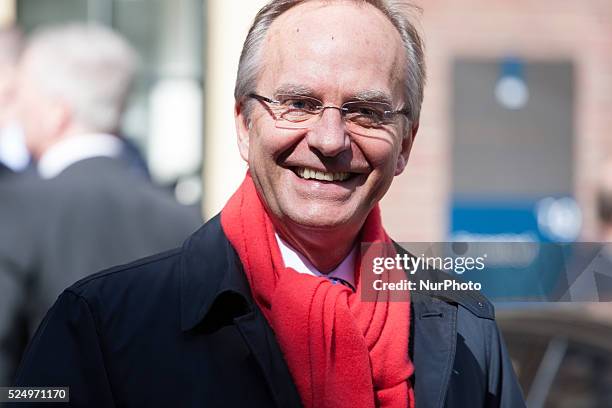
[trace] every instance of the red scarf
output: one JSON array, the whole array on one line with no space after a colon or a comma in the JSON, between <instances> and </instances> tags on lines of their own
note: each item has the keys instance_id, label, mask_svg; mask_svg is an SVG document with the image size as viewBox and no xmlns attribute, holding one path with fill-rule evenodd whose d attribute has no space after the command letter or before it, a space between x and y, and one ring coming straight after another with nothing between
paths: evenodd
<instances>
[{"instance_id":1,"label":"red scarf","mask_svg":"<svg viewBox=\"0 0 612 408\"><path fill-rule=\"evenodd\" d=\"M228 201L221 214L222 228L241 259L254 299L274 331L305 408L358 407L414 407L414 395L409 378L414 370L408 354L410 311L409 302L390 302L385 292L378 292L377 302L362 302L358 261L356 269L357 293L342 285L333 284L327 279L300 273L284 265L274 233L274 228L258 196L251 176L247 174L241 186ZM361 238L363 242L392 243L381 225L380 212L377 205L369 214L362 229Z\"/></svg>"}]
</instances>

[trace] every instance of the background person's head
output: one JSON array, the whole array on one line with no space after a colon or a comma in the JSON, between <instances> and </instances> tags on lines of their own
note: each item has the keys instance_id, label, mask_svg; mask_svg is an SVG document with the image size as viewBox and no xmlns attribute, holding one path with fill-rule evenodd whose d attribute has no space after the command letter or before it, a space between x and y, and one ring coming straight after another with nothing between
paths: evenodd
<instances>
[{"instance_id":1,"label":"background person's head","mask_svg":"<svg viewBox=\"0 0 612 408\"><path fill-rule=\"evenodd\" d=\"M15 90L15 82L16 68L22 45L22 37L20 31L12 26L8 28L0 28L0 127L7 121L13 102Z\"/></svg>"},{"instance_id":2,"label":"background person's head","mask_svg":"<svg viewBox=\"0 0 612 408\"><path fill-rule=\"evenodd\" d=\"M117 130L137 64L137 56L127 42L111 30L99 25L75 23L42 29L36 32L26 46L20 65L18 100L18 112L20 121L24 129L28 147L34 157L38 158L51 146L66 137L82 133L111 133Z\"/></svg>"},{"instance_id":3,"label":"background person's head","mask_svg":"<svg viewBox=\"0 0 612 408\"><path fill-rule=\"evenodd\" d=\"M312 231L358 231L372 208L384 195L394 177L404 170L417 129L425 76L421 38L410 21L412 6L400 1L313 1L273 1L260 11L246 39L240 61L235 91L237 128L241 155L247 161L256 186L274 220L285 226ZM348 102L383 102L391 111L404 110L407 114L397 114L379 126L367 126L360 128L344 121L338 109L326 109L304 129L289 129L277 120L271 104L248 96L251 92L277 101L283 94L296 94L318 99L323 105L338 107ZM304 106L301 99L296 106Z\"/></svg>"}]
</instances>

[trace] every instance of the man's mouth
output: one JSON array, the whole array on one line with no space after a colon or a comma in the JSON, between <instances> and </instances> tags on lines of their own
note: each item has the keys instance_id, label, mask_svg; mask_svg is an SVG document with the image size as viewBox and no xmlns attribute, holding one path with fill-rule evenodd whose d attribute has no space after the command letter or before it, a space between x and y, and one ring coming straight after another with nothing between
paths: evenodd
<instances>
[{"instance_id":1,"label":"man's mouth","mask_svg":"<svg viewBox=\"0 0 612 408\"><path fill-rule=\"evenodd\" d=\"M352 177L355 173L345 172L326 172L308 168L304 167L295 167L294 171L297 176L304 179L312 179L320 181L327 181L331 182L336 181L344 181Z\"/></svg>"}]
</instances>

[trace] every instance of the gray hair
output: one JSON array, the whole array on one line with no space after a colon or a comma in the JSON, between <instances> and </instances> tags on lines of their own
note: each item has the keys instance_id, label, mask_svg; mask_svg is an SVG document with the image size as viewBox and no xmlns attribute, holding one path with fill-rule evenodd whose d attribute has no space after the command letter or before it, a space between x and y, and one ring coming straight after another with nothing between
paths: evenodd
<instances>
[{"instance_id":1,"label":"gray hair","mask_svg":"<svg viewBox=\"0 0 612 408\"><path fill-rule=\"evenodd\" d=\"M423 97L425 81L425 67L423 47L423 43L417 29L411 21L411 17L419 8L405 1L399 0L351 0L359 4L369 4L377 8L386 16L399 32L406 52L405 77L404 82L406 106L410 113L409 118L412 123L418 122ZM236 101L240 101L250 93L254 92L261 66L260 58L265 37L271 24L282 14L291 8L310 0L272 0L258 12L245 40L240 58L234 94ZM249 118L250 108L248 103L245 107L245 117Z\"/></svg>"},{"instance_id":2,"label":"gray hair","mask_svg":"<svg viewBox=\"0 0 612 408\"><path fill-rule=\"evenodd\" d=\"M62 99L71 107L75 121L96 132L112 132L117 130L138 62L137 54L125 40L109 28L94 24L73 23L69 24L43 28L33 35L26 48L24 56L39 85L47 92Z\"/></svg>"}]
</instances>

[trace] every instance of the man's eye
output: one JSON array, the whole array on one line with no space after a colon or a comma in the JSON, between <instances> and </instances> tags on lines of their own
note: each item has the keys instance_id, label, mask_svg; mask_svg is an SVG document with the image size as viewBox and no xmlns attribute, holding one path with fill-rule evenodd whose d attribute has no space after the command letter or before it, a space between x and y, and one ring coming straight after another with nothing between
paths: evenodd
<instances>
[{"instance_id":1,"label":"man's eye","mask_svg":"<svg viewBox=\"0 0 612 408\"><path fill-rule=\"evenodd\" d=\"M380 109L373 107L365 105L359 106L352 106L348 108L347 115L355 119L362 120L368 120L378 122L384 121L384 112Z\"/></svg>"},{"instance_id":2,"label":"man's eye","mask_svg":"<svg viewBox=\"0 0 612 408\"><path fill-rule=\"evenodd\" d=\"M374 117L378 116L378 111L368 107L360 107L358 110L359 114L369 116Z\"/></svg>"},{"instance_id":3,"label":"man's eye","mask_svg":"<svg viewBox=\"0 0 612 408\"><path fill-rule=\"evenodd\" d=\"M288 106L293 108L296 109L303 109L307 108L308 104L304 101L302 100L293 100L288 103Z\"/></svg>"},{"instance_id":4,"label":"man's eye","mask_svg":"<svg viewBox=\"0 0 612 408\"><path fill-rule=\"evenodd\" d=\"M308 111L316 109L317 105L314 101L303 99L287 99L281 101L281 104L290 109L295 110L306 110Z\"/></svg>"}]
</instances>

